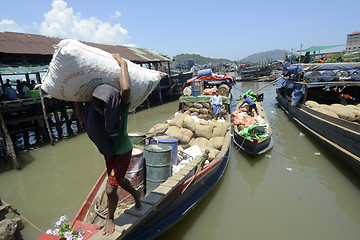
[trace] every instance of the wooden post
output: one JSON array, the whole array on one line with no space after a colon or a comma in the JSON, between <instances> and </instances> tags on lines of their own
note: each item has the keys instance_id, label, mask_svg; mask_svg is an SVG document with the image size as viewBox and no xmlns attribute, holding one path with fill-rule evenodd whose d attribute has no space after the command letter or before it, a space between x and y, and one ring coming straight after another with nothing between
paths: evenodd
<instances>
[{"instance_id":1,"label":"wooden post","mask_svg":"<svg viewBox=\"0 0 360 240\"><path fill-rule=\"evenodd\" d=\"M37 84L41 84L41 81L40 74L41 73L37 72L36 73Z\"/></svg>"},{"instance_id":2,"label":"wooden post","mask_svg":"<svg viewBox=\"0 0 360 240\"><path fill-rule=\"evenodd\" d=\"M46 126L50 139L51 144L54 145L54 141L51 130L49 124L47 117L44 101L43 95L42 94L42 90L40 86L39 89L41 103L44 119Z\"/></svg>"},{"instance_id":3,"label":"wooden post","mask_svg":"<svg viewBox=\"0 0 360 240\"><path fill-rule=\"evenodd\" d=\"M304 44L301 43L300 53L299 58L299 65L301 63L301 59L302 45Z\"/></svg>"},{"instance_id":4,"label":"wooden post","mask_svg":"<svg viewBox=\"0 0 360 240\"><path fill-rule=\"evenodd\" d=\"M30 84L30 78L28 73L26 74L25 75L26 79L26 83L29 84Z\"/></svg>"},{"instance_id":5,"label":"wooden post","mask_svg":"<svg viewBox=\"0 0 360 240\"><path fill-rule=\"evenodd\" d=\"M6 125L0 110L0 119L1 125L3 129L5 136L6 142L14 167L19 170L21 169L21 167L17 160L15 151L12 140L7 129Z\"/></svg>"}]
</instances>

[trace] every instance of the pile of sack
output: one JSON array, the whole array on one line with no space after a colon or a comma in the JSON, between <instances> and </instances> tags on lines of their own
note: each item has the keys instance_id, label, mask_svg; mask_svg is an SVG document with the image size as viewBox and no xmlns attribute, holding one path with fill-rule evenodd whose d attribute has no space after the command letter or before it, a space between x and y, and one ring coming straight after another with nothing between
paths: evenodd
<instances>
[{"instance_id":1,"label":"pile of sack","mask_svg":"<svg viewBox=\"0 0 360 240\"><path fill-rule=\"evenodd\" d=\"M224 142L226 133L230 128L230 123L220 120L216 121L216 120L207 121L196 116L192 116L186 113L177 113L168 120L166 122L154 125L149 131L148 134L165 131L165 134L169 136L176 137L178 140L178 150L182 151L190 147L197 145L199 146L202 154L204 154L207 148L210 152L209 157L209 161L213 160L219 152Z\"/></svg>"},{"instance_id":2,"label":"pile of sack","mask_svg":"<svg viewBox=\"0 0 360 240\"><path fill-rule=\"evenodd\" d=\"M214 118L214 115L212 107L210 103L211 102L185 102L183 106L184 113L187 114L191 116L196 116L201 119L208 120L210 120ZM224 103L221 107L221 117L223 117L226 115L227 111Z\"/></svg>"},{"instance_id":3,"label":"pile of sack","mask_svg":"<svg viewBox=\"0 0 360 240\"><path fill-rule=\"evenodd\" d=\"M252 125L255 124L265 125L266 123L264 119L265 116L263 107L260 103L256 103L259 115L253 116L252 117L249 113L249 106L246 104L244 105L236 111L235 110L232 114L234 121L233 121L235 128L234 127L235 131L237 128L238 132L239 132L245 128L247 128Z\"/></svg>"},{"instance_id":4,"label":"pile of sack","mask_svg":"<svg viewBox=\"0 0 360 240\"><path fill-rule=\"evenodd\" d=\"M346 105L338 104L333 104L329 105L325 104L320 104L314 101L309 100L305 102L305 106L306 106L314 110L333 117L353 122L356 121L360 121L360 104L354 105L350 104Z\"/></svg>"}]
</instances>

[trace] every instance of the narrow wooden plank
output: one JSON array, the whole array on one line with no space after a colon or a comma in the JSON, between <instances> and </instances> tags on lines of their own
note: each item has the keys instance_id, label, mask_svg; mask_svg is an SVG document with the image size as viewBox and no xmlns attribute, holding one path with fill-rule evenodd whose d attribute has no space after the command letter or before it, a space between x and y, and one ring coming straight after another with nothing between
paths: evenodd
<instances>
[{"instance_id":1,"label":"narrow wooden plank","mask_svg":"<svg viewBox=\"0 0 360 240\"><path fill-rule=\"evenodd\" d=\"M158 187L154 190L151 192L163 194L165 195L168 194L171 189L170 187L160 185L159 187Z\"/></svg>"},{"instance_id":2,"label":"narrow wooden plank","mask_svg":"<svg viewBox=\"0 0 360 240\"><path fill-rule=\"evenodd\" d=\"M185 176L180 175L177 173L174 174L174 175L168 178L169 179L173 180L178 181L182 180L184 177Z\"/></svg>"},{"instance_id":3,"label":"narrow wooden plank","mask_svg":"<svg viewBox=\"0 0 360 240\"><path fill-rule=\"evenodd\" d=\"M182 176L187 176L191 171L192 170L186 169L185 167L181 169L177 174L184 175Z\"/></svg>"},{"instance_id":4,"label":"narrow wooden plank","mask_svg":"<svg viewBox=\"0 0 360 240\"><path fill-rule=\"evenodd\" d=\"M152 192L150 193L140 201L145 203L154 205L156 203L162 198L163 198L164 195L162 194L154 193Z\"/></svg>"},{"instance_id":5,"label":"narrow wooden plank","mask_svg":"<svg viewBox=\"0 0 360 240\"><path fill-rule=\"evenodd\" d=\"M119 216L119 217L115 219L115 224L120 227L125 226L129 226L135 223L138 219L138 217L136 216L125 213L123 213L123 214Z\"/></svg>"},{"instance_id":6,"label":"narrow wooden plank","mask_svg":"<svg viewBox=\"0 0 360 240\"><path fill-rule=\"evenodd\" d=\"M175 180L169 179L167 180L163 183L160 185L166 186L172 188L174 188L179 182Z\"/></svg>"},{"instance_id":7,"label":"narrow wooden plank","mask_svg":"<svg viewBox=\"0 0 360 240\"><path fill-rule=\"evenodd\" d=\"M139 217L145 214L152 206L151 204L143 203L141 209L139 210L137 209L133 206L132 208L125 210L125 213L135 216Z\"/></svg>"}]
</instances>

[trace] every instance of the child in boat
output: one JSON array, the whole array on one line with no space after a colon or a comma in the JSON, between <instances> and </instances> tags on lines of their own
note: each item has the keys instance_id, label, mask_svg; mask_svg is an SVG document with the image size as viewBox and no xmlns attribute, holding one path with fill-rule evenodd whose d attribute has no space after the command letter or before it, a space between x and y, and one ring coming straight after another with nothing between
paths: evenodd
<instances>
[{"instance_id":1,"label":"child in boat","mask_svg":"<svg viewBox=\"0 0 360 240\"><path fill-rule=\"evenodd\" d=\"M249 105L249 113L252 114L252 112L253 108L258 116L258 112L256 104L251 98L246 96L246 95L243 96L244 100L243 102L239 107L240 109L242 105L246 103Z\"/></svg>"},{"instance_id":2,"label":"child in boat","mask_svg":"<svg viewBox=\"0 0 360 240\"><path fill-rule=\"evenodd\" d=\"M131 158L132 150L132 144L127 133L127 122L130 103L130 80L126 61L121 58L119 54L113 54L113 56L121 67L119 84L120 84L121 91L107 84L103 84L96 87L92 95L92 101L85 104L76 102L76 111L79 121L85 122L87 132L89 137L99 149L100 153L104 155L107 170L108 178L106 186L106 192L108 199L108 213L104 227L103 235L109 235L115 230L114 215L118 201L117 188L119 186L130 193L134 197L136 204L136 208L140 209L141 205L140 198L141 192L136 190L125 176Z\"/></svg>"},{"instance_id":3,"label":"child in boat","mask_svg":"<svg viewBox=\"0 0 360 240\"><path fill-rule=\"evenodd\" d=\"M222 98L220 94L219 96L219 90L215 90L217 91L213 92L213 96L211 97L210 102L212 105L214 114L214 118L217 119L220 117L221 112Z\"/></svg>"}]
</instances>

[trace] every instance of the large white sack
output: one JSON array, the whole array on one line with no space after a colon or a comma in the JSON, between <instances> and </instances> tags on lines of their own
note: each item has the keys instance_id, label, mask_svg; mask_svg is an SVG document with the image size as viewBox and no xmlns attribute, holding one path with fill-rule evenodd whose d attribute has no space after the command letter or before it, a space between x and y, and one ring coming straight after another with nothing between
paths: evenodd
<instances>
[{"instance_id":1,"label":"large white sack","mask_svg":"<svg viewBox=\"0 0 360 240\"><path fill-rule=\"evenodd\" d=\"M75 40L66 39L61 41L55 48L55 51L49 66L49 70L43 78L41 88L47 93L56 98L71 101L90 101L93 91L99 84L106 83L120 90L119 83L120 67L111 54L103 50L86 45ZM154 89L163 77L165 77L167 74L157 71L143 68L127 60L128 70L130 77L131 89L130 111L134 109L142 103Z\"/></svg>"}]
</instances>

